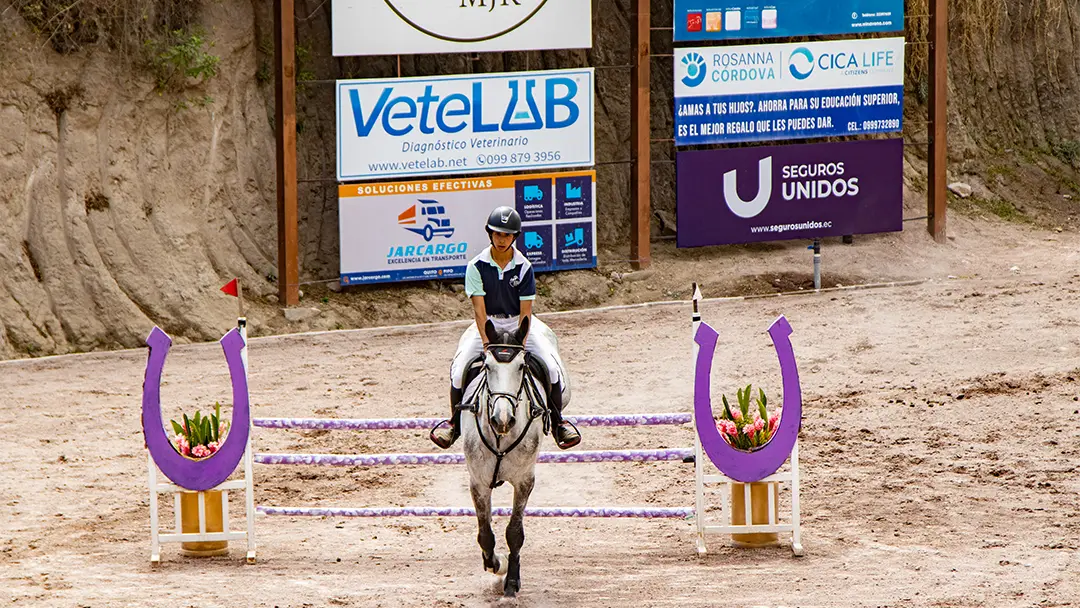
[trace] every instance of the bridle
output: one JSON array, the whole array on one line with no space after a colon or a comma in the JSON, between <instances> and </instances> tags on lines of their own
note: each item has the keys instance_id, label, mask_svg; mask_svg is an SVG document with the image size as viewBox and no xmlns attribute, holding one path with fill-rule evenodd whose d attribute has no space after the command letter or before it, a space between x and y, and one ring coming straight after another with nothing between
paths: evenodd
<instances>
[{"instance_id":1,"label":"bridle","mask_svg":"<svg viewBox=\"0 0 1080 608\"><path fill-rule=\"evenodd\" d=\"M488 390L486 369L472 401L467 405L463 404L463 408L473 411L476 422L477 431L482 443L497 459L490 488L499 487L503 482L497 481L502 459L514 450L525 438L531 425L535 419L543 416L546 434L549 420L530 368L527 361L523 365L522 381L515 394L505 392ZM498 399L504 399L510 402L511 410L517 412L519 397L523 391L526 395L530 406L528 419L521 433L505 450L499 450L492 446L483 433L478 402L482 393L487 396L483 408L490 427L490 413ZM524 346L508 344L489 344L486 349L501 363L509 363L518 356L525 354ZM501 442L496 435L495 442L496 447Z\"/></svg>"}]
</instances>

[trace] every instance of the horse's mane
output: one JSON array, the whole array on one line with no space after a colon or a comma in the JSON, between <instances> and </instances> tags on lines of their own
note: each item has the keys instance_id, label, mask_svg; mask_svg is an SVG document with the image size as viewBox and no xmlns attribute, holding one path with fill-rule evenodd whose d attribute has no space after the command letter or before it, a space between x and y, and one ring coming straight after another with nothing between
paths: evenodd
<instances>
[{"instance_id":1,"label":"horse's mane","mask_svg":"<svg viewBox=\"0 0 1080 608\"><path fill-rule=\"evenodd\" d=\"M496 334L498 339L495 343L504 345L517 346L522 346L522 341L517 336L515 331L502 331L496 330Z\"/></svg>"}]
</instances>

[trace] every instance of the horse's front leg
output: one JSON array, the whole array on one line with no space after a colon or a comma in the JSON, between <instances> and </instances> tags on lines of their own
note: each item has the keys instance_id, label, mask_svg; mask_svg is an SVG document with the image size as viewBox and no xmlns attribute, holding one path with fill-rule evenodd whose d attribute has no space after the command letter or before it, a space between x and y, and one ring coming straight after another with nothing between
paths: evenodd
<instances>
[{"instance_id":1,"label":"horse's front leg","mask_svg":"<svg viewBox=\"0 0 1080 608\"><path fill-rule=\"evenodd\" d=\"M520 589L520 550L524 542L524 521L525 509L535 482L534 475L530 473L527 477L515 485L514 504L511 517L506 529L506 534L509 551L509 563L504 583L504 596L513 597Z\"/></svg>"},{"instance_id":2,"label":"horse's front leg","mask_svg":"<svg viewBox=\"0 0 1080 608\"><path fill-rule=\"evenodd\" d=\"M474 482L470 486L471 493L478 522L478 542L482 550L484 568L491 572L499 574L505 571L505 564L501 564L494 552L496 541L491 525L491 489L484 484Z\"/></svg>"}]
</instances>

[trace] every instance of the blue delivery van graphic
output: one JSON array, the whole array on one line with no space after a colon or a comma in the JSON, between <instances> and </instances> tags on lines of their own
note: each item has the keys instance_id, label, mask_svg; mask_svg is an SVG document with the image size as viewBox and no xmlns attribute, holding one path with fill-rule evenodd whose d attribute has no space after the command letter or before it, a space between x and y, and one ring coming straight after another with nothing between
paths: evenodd
<instances>
[{"instance_id":1,"label":"blue delivery van graphic","mask_svg":"<svg viewBox=\"0 0 1080 608\"><path fill-rule=\"evenodd\" d=\"M523 192L524 200L528 202L543 200L543 191L538 185L526 185Z\"/></svg>"},{"instance_id":2,"label":"blue delivery van graphic","mask_svg":"<svg viewBox=\"0 0 1080 608\"><path fill-rule=\"evenodd\" d=\"M542 248L544 244L544 240L540 234L534 231L526 231L524 237L524 242L527 250L538 249Z\"/></svg>"}]
</instances>

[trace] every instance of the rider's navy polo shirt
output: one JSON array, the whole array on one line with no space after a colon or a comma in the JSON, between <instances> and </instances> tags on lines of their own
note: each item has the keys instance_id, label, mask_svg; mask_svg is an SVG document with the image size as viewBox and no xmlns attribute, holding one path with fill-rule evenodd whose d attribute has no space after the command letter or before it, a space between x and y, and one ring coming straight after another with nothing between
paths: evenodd
<instances>
[{"instance_id":1,"label":"rider's navy polo shirt","mask_svg":"<svg viewBox=\"0 0 1080 608\"><path fill-rule=\"evenodd\" d=\"M491 257L491 248L488 247L470 261L466 271L465 284L465 292L468 297L484 296L486 312L489 316L504 315L515 317L520 316L520 300L535 300L536 290L532 264L515 247L513 257L504 270L500 268Z\"/></svg>"}]
</instances>

